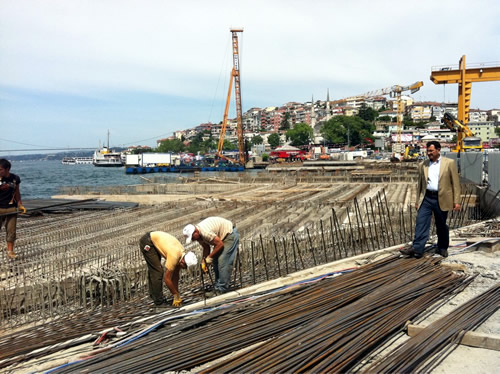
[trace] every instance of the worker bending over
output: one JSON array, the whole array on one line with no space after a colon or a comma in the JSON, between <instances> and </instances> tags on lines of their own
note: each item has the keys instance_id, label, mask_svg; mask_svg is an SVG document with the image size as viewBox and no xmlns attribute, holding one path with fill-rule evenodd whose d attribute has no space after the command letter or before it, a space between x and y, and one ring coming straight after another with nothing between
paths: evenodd
<instances>
[{"instance_id":1,"label":"worker bending over","mask_svg":"<svg viewBox=\"0 0 500 374\"><path fill-rule=\"evenodd\" d=\"M215 293L224 293L229 290L231 274L239 243L239 234L235 226L231 221L220 217L210 217L205 219L196 225L189 224L184 228L183 233L186 238L186 244L190 244L192 240L197 240L203 249L203 259L207 265L212 264L214 269L216 282L215 283ZM213 248L211 252L211 245Z\"/></svg>"},{"instance_id":2,"label":"worker bending over","mask_svg":"<svg viewBox=\"0 0 500 374\"><path fill-rule=\"evenodd\" d=\"M148 268L148 278L149 294L156 306L166 306L167 302L163 295L163 280L173 296L173 307L180 307L182 303L178 288L180 268L184 269L197 265L197 258L193 252L185 252L183 245L173 236L167 233L159 231L154 231L147 233L141 237L140 242L141 251L146 261ZM165 265L166 271L164 272L161 262L161 257L165 258Z\"/></svg>"}]
</instances>

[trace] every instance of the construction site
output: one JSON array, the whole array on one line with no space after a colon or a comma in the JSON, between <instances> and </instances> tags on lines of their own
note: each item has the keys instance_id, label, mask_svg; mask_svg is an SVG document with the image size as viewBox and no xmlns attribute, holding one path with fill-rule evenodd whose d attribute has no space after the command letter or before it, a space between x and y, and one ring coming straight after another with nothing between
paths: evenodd
<instances>
[{"instance_id":1,"label":"construction site","mask_svg":"<svg viewBox=\"0 0 500 374\"><path fill-rule=\"evenodd\" d=\"M450 230L449 256L438 256L434 223L422 258L401 257L399 250L409 247L415 235L418 163L354 162L346 166L337 163L254 173L220 173L210 179L198 173L167 182L160 177L147 178L143 185L98 187L71 187L49 200L24 200L28 214L18 216L16 259L8 259L5 250L0 253L0 373L65 372L122 373L185 372L213 373L377 372L494 373L500 365L500 222L500 204L494 171L499 171L500 157L489 158L490 187L482 185L483 164L462 148L449 158L462 158L460 210L449 212L447 223ZM166 231L184 243L183 227L213 216L225 217L235 225L241 237L231 276L231 289L228 293L207 297L215 290L213 270L204 273L200 266L181 272L179 284L183 302L180 308L156 308L148 295L148 271L138 240L149 231ZM221 158L231 90L234 80L238 119L239 160L223 160L244 164L237 34L243 29L232 29L234 62L217 156ZM444 70L434 74L443 83L450 83L455 73L465 80L465 59L457 71ZM460 122L467 117L469 94L459 106ZM422 85L419 81L415 86L390 88L400 100L401 91L417 89ZM203 250L196 241L185 246L201 259ZM170 302L173 296L163 290ZM461 143L467 134L458 136Z\"/></svg>"},{"instance_id":2,"label":"construction site","mask_svg":"<svg viewBox=\"0 0 500 374\"><path fill-rule=\"evenodd\" d=\"M344 176L299 174L223 175L219 178L179 178L179 183L154 182L143 185L86 190L86 194L59 196L49 201L24 202L31 215L18 220L17 260L9 262L2 251L0 294L1 372L160 372L189 370L199 372L315 372L376 371L391 372L424 371L451 372L467 364L475 372L491 372L499 365L499 243L500 232L498 199L491 191L466 182L462 183L462 209L448 216L452 242L448 258L434 257L431 241L427 249L428 255L421 259L402 258L397 250L412 240L415 223L415 167L399 164L390 174L407 176L391 182L348 182ZM181 272L180 290L184 300L183 308L154 309L147 291L147 269L138 245L139 238L147 231L163 230L181 239L183 226L210 216L223 216L235 223L242 238L232 277L232 292L206 299L205 291L212 289L211 277L203 277L200 269ZM462 366L452 366L453 357L470 357L473 351L478 360L459 360ZM201 246L192 243L186 247L201 256Z\"/></svg>"}]
</instances>

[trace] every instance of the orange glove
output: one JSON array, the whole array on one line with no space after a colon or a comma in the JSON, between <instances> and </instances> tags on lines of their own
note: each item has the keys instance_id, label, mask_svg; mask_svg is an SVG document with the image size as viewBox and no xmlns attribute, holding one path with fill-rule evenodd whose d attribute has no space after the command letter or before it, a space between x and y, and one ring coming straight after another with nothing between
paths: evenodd
<instances>
[{"instance_id":1,"label":"orange glove","mask_svg":"<svg viewBox=\"0 0 500 374\"><path fill-rule=\"evenodd\" d=\"M208 270L207 266L204 260L201 264L201 268L204 273L207 273L208 271Z\"/></svg>"},{"instance_id":2,"label":"orange glove","mask_svg":"<svg viewBox=\"0 0 500 374\"><path fill-rule=\"evenodd\" d=\"M181 299L180 295L175 295L173 301L172 306L176 307L180 307L182 303L182 299Z\"/></svg>"},{"instance_id":3,"label":"orange glove","mask_svg":"<svg viewBox=\"0 0 500 374\"><path fill-rule=\"evenodd\" d=\"M18 211L19 211L24 214L26 214L26 208L21 204L19 204L18 207Z\"/></svg>"}]
</instances>

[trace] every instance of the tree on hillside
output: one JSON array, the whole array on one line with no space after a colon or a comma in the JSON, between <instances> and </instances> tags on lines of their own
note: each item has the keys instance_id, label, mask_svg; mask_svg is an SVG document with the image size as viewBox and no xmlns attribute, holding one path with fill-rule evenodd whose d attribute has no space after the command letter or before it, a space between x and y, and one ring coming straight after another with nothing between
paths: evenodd
<instances>
[{"instance_id":1,"label":"tree on hillside","mask_svg":"<svg viewBox=\"0 0 500 374\"><path fill-rule=\"evenodd\" d=\"M366 121L374 121L378 116L378 112L375 110L369 107L368 108L364 102L361 106L357 115L361 118Z\"/></svg>"},{"instance_id":2,"label":"tree on hillside","mask_svg":"<svg viewBox=\"0 0 500 374\"><path fill-rule=\"evenodd\" d=\"M169 139L164 141L156 148L157 152L169 152L178 153L183 152L186 148L183 142L179 139L173 139L171 140Z\"/></svg>"},{"instance_id":3,"label":"tree on hillside","mask_svg":"<svg viewBox=\"0 0 500 374\"><path fill-rule=\"evenodd\" d=\"M263 144L263 140L262 136L258 135L257 135L252 138L251 143L253 145Z\"/></svg>"},{"instance_id":4,"label":"tree on hillside","mask_svg":"<svg viewBox=\"0 0 500 374\"><path fill-rule=\"evenodd\" d=\"M270 135L269 136L267 140L272 149L274 149L280 145L281 141L279 134L275 133L274 133Z\"/></svg>"},{"instance_id":5,"label":"tree on hillside","mask_svg":"<svg viewBox=\"0 0 500 374\"><path fill-rule=\"evenodd\" d=\"M223 145L223 150L227 151L236 150L238 149L238 146L235 144L226 139L225 138Z\"/></svg>"},{"instance_id":6,"label":"tree on hillside","mask_svg":"<svg viewBox=\"0 0 500 374\"><path fill-rule=\"evenodd\" d=\"M280 123L280 130L289 130L290 128L290 114L289 112L285 112L282 119Z\"/></svg>"},{"instance_id":7,"label":"tree on hillside","mask_svg":"<svg viewBox=\"0 0 500 374\"><path fill-rule=\"evenodd\" d=\"M335 116L324 124L321 129L320 132L325 139L334 144L346 144L348 143L353 145L370 143L374 140L372 134L376 127L371 123L357 116Z\"/></svg>"},{"instance_id":8,"label":"tree on hillside","mask_svg":"<svg viewBox=\"0 0 500 374\"><path fill-rule=\"evenodd\" d=\"M286 136L287 140L291 140L291 144L294 146L306 145L310 143L313 136L313 130L308 124L304 123L297 123L294 127L286 132Z\"/></svg>"}]
</instances>

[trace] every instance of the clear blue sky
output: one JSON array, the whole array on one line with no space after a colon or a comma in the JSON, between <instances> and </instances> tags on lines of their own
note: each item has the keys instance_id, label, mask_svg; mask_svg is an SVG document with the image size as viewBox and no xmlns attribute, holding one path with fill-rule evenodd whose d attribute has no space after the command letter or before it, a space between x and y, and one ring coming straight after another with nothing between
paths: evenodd
<instances>
[{"instance_id":1,"label":"clear blue sky","mask_svg":"<svg viewBox=\"0 0 500 374\"><path fill-rule=\"evenodd\" d=\"M5 149L72 147L96 147L105 140L109 128L111 146L141 144L154 146L156 139L170 135L176 130L189 128L208 121L218 123L222 119L232 61L230 45L230 27L244 27L244 32L240 35L242 104L244 112L252 107L278 106L289 101L325 100L328 88L332 100L398 84L407 85L422 79L424 87L413 97L417 100L457 102L457 85L436 86L429 79L432 65L458 64L461 55L467 55L467 63L500 62L500 2L496 0L390 1L385 0L253 1L91 0L0 0L0 155ZM472 84L472 108L488 109L500 108L500 82ZM234 116L234 98L232 98L230 116Z\"/></svg>"}]
</instances>

